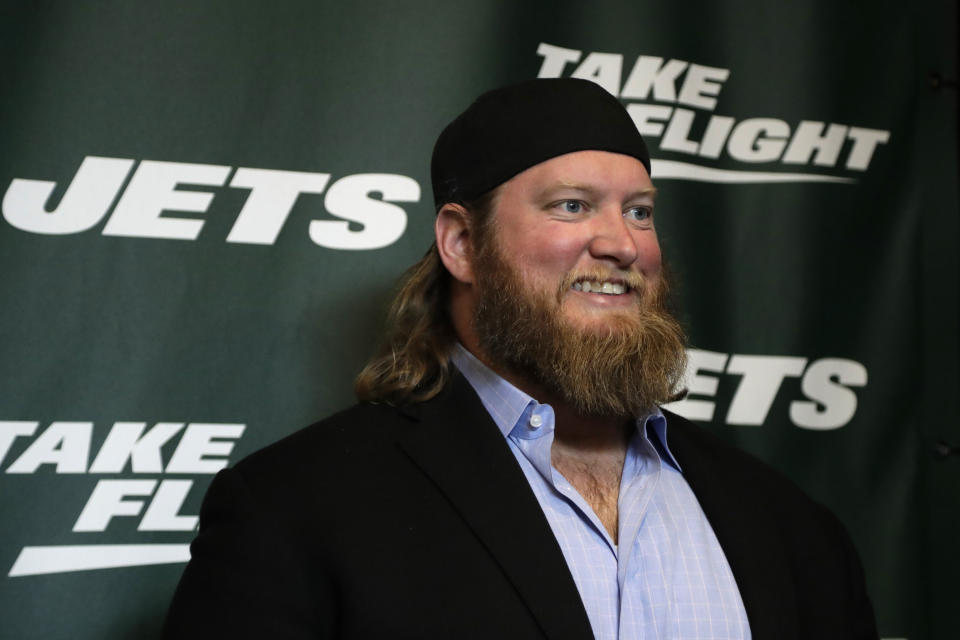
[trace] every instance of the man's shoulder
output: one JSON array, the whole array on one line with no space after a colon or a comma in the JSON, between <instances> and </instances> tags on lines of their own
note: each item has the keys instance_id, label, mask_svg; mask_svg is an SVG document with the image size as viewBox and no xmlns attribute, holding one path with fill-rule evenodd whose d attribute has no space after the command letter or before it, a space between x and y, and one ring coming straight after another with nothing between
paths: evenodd
<instances>
[{"instance_id":1,"label":"man's shoulder","mask_svg":"<svg viewBox=\"0 0 960 640\"><path fill-rule=\"evenodd\" d=\"M668 426L668 441L690 484L706 489L708 484L733 497L752 500L767 505L787 503L794 507L801 505L819 510L821 506L816 503L797 485L780 471L764 461L730 443L703 427L667 410L663 410Z\"/></svg>"},{"instance_id":2,"label":"man's shoulder","mask_svg":"<svg viewBox=\"0 0 960 640\"><path fill-rule=\"evenodd\" d=\"M283 438L254 452L238 462L233 468L250 482L271 479L290 481L295 477L328 475L342 477L346 471L357 468L359 461L365 461L364 467L387 452L396 450L395 443L405 429L410 427L411 421L401 409L383 404L360 403L306 426Z\"/></svg>"},{"instance_id":3,"label":"man's shoulder","mask_svg":"<svg viewBox=\"0 0 960 640\"><path fill-rule=\"evenodd\" d=\"M401 469L406 470L410 460L404 452L404 443L415 445L422 440L439 437L449 443L447 427L455 424L457 437L482 437L487 430L498 433L469 384L459 375L455 375L447 386L432 398L422 401L396 405L384 403L361 402L301 429L249 455L231 468L249 484L265 486L295 485L305 480L333 485L346 485L352 481L364 484L384 478Z\"/></svg>"}]
</instances>

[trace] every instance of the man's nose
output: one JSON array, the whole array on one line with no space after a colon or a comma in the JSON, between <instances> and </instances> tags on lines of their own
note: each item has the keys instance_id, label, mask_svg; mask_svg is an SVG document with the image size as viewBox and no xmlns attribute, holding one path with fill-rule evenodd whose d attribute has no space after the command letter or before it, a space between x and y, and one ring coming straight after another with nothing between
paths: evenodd
<instances>
[{"instance_id":1,"label":"man's nose","mask_svg":"<svg viewBox=\"0 0 960 640\"><path fill-rule=\"evenodd\" d=\"M613 261L618 267L625 268L633 264L638 258L638 246L632 231L619 208L612 207L595 217L594 233L589 246L590 253L595 259Z\"/></svg>"}]
</instances>

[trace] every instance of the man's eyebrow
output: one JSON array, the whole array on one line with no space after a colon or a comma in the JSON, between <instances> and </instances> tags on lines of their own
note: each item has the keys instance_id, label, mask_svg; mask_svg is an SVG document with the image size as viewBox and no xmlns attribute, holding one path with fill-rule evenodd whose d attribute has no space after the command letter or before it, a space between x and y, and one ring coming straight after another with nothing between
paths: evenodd
<instances>
[{"instance_id":1,"label":"man's eyebrow","mask_svg":"<svg viewBox=\"0 0 960 640\"><path fill-rule=\"evenodd\" d=\"M546 195L559 190L569 190L578 191L590 195L595 195L602 190L591 186L572 182L560 181L543 189L541 193ZM640 189L629 194L627 200L643 197L655 198L657 194L657 189L652 186Z\"/></svg>"},{"instance_id":2,"label":"man's eyebrow","mask_svg":"<svg viewBox=\"0 0 960 640\"><path fill-rule=\"evenodd\" d=\"M642 197L650 197L651 199L655 199L658 193L655 187L651 186L637 191L631 194L629 199L632 199Z\"/></svg>"}]
</instances>

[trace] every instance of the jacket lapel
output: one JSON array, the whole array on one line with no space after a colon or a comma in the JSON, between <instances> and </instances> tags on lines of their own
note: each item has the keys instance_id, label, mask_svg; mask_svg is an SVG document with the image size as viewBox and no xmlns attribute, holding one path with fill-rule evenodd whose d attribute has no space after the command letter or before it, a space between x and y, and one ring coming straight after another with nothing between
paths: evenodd
<instances>
[{"instance_id":1,"label":"jacket lapel","mask_svg":"<svg viewBox=\"0 0 960 640\"><path fill-rule=\"evenodd\" d=\"M742 499L743 494L757 495L757 487L741 487L730 471L731 466L738 465L743 454L670 412L664 411L668 419L668 441L683 470L683 474L705 513L724 552L738 586L747 614L753 639L767 639L786 640L797 637L798 617L794 587L789 578L792 570L782 545L782 536L766 510L757 512L756 501Z\"/></svg>"},{"instance_id":2,"label":"jacket lapel","mask_svg":"<svg viewBox=\"0 0 960 640\"><path fill-rule=\"evenodd\" d=\"M458 373L445 391L434 400L405 409L405 413L420 423L401 437L400 446L437 485L497 561L548 637L559 640L587 639L593 637L585 610L565 560L539 504L507 444L469 384Z\"/></svg>"}]
</instances>

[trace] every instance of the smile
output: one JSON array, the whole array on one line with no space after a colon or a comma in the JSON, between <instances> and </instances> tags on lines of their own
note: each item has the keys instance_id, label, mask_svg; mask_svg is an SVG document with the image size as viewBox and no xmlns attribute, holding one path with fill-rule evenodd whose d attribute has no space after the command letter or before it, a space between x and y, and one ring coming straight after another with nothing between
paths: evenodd
<instances>
[{"instance_id":1,"label":"smile","mask_svg":"<svg viewBox=\"0 0 960 640\"><path fill-rule=\"evenodd\" d=\"M607 281L584 281L582 282L576 282L572 285L572 289L579 291L590 293L596 293L610 295L622 295L630 289L623 283Z\"/></svg>"}]
</instances>

